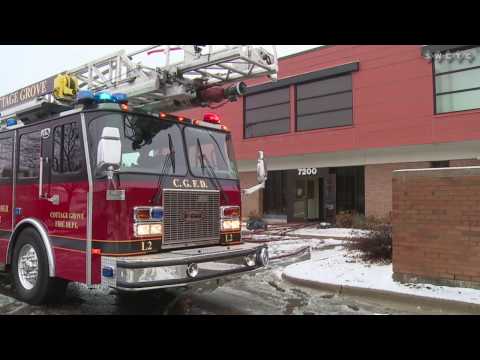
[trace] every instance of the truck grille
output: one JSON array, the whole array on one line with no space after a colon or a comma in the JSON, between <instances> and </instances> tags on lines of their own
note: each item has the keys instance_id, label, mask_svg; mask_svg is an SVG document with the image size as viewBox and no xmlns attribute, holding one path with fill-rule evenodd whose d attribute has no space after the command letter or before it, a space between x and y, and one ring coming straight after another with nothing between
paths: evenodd
<instances>
[{"instance_id":1,"label":"truck grille","mask_svg":"<svg viewBox=\"0 0 480 360\"><path fill-rule=\"evenodd\" d=\"M220 204L219 191L197 191L166 189L163 192L164 222L163 248L195 245L201 243L215 243L220 242L220 212L219 208Z\"/></svg>"}]
</instances>

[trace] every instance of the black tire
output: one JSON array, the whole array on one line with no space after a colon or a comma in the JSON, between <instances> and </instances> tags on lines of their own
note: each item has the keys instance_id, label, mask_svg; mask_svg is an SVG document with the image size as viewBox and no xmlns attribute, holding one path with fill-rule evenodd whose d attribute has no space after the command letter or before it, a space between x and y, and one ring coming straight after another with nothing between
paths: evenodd
<instances>
[{"instance_id":1,"label":"black tire","mask_svg":"<svg viewBox=\"0 0 480 360\"><path fill-rule=\"evenodd\" d=\"M12 278L16 297L22 301L34 305L56 302L63 298L68 282L62 279L53 278L49 277L49 269L47 253L41 237L35 229L31 228L27 228L20 233L14 248L12 262ZM34 285L30 290L23 286L20 280L18 268L20 251L27 244L31 246L35 251L38 259L38 272L37 279Z\"/></svg>"}]
</instances>

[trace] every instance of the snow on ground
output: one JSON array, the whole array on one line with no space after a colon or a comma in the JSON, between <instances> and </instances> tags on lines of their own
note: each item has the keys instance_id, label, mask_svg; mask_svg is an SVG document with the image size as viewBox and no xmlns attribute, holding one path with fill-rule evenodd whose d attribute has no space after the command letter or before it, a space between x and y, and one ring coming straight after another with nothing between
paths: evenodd
<instances>
[{"instance_id":1,"label":"snow on ground","mask_svg":"<svg viewBox=\"0 0 480 360\"><path fill-rule=\"evenodd\" d=\"M268 242L269 256L274 257L290 253L293 253L298 250L307 246L310 246L311 250L314 251L319 250L323 248L342 244L342 240L328 239L303 239L295 238L287 239L285 236L283 240Z\"/></svg>"},{"instance_id":2,"label":"snow on ground","mask_svg":"<svg viewBox=\"0 0 480 360\"><path fill-rule=\"evenodd\" d=\"M270 257L275 257L283 255L290 253L293 253L305 247L306 246L310 246L312 250L321 246L325 246L323 240L317 239L297 239L293 240L283 240L271 242L268 243L268 248Z\"/></svg>"},{"instance_id":3,"label":"snow on ground","mask_svg":"<svg viewBox=\"0 0 480 360\"><path fill-rule=\"evenodd\" d=\"M314 227L309 227L296 230L287 233L290 235L303 236L333 237L336 238L350 238L357 235L364 235L369 233L365 230L352 229L346 228L333 228L321 229L316 226L312 226Z\"/></svg>"},{"instance_id":4,"label":"snow on ground","mask_svg":"<svg viewBox=\"0 0 480 360\"><path fill-rule=\"evenodd\" d=\"M329 238L327 237L340 238L352 238L353 236L364 235L368 234L370 231L365 230L346 228L332 228L322 229L318 228L318 225L314 225L295 230L287 225L281 227L285 232L287 234L291 236L307 236ZM259 240L265 238L271 237L275 237L275 235L269 236L270 231L274 232L279 230L275 227L271 227L261 235L260 234L254 235L255 231L246 229L246 223L244 222L242 226L241 230L243 234L248 235L252 234L255 240Z\"/></svg>"},{"instance_id":5,"label":"snow on ground","mask_svg":"<svg viewBox=\"0 0 480 360\"><path fill-rule=\"evenodd\" d=\"M368 264L361 261L352 252L348 253L343 246L336 246L335 248L316 252L312 252L312 259L291 265L284 269L284 273L288 276L307 280L336 285L343 285L401 293L450 300L462 301L471 303L480 304L480 290L465 288L461 288L431 285L432 284L403 284L393 281L392 276L392 265L386 265Z\"/></svg>"},{"instance_id":6,"label":"snow on ground","mask_svg":"<svg viewBox=\"0 0 480 360\"><path fill-rule=\"evenodd\" d=\"M297 237L283 236L279 235L259 234L254 234L250 236L253 241L274 241L283 240L298 239Z\"/></svg>"}]
</instances>

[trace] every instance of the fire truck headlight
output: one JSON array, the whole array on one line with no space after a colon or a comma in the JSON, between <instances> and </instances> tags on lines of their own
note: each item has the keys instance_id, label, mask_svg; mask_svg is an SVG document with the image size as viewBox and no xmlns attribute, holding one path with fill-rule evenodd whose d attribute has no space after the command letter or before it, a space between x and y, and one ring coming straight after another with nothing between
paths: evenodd
<instances>
[{"instance_id":1,"label":"fire truck headlight","mask_svg":"<svg viewBox=\"0 0 480 360\"><path fill-rule=\"evenodd\" d=\"M223 219L221 223L222 227L221 225L223 231L239 231L240 229L240 220L238 219Z\"/></svg>"},{"instance_id":2,"label":"fire truck headlight","mask_svg":"<svg viewBox=\"0 0 480 360\"><path fill-rule=\"evenodd\" d=\"M134 228L135 232L135 236L146 236L150 235L150 224L136 224Z\"/></svg>"},{"instance_id":3,"label":"fire truck headlight","mask_svg":"<svg viewBox=\"0 0 480 360\"><path fill-rule=\"evenodd\" d=\"M163 227L161 223L149 223L145 224L135 224L134 227L134 235L137 237L155 236L162 235L163 231Z\"/></svg>"},{"instance_id":4,"label":"fire truck headlight","mask_svg":"<svg viewBox=\"0 0 480 360\"><path fill-rule=\"evenodd\" d=\"M162 235L163 231L163 229L162 224L151 224L150 229L150 233L153 235Z\"/></svg>"}]
</instances>

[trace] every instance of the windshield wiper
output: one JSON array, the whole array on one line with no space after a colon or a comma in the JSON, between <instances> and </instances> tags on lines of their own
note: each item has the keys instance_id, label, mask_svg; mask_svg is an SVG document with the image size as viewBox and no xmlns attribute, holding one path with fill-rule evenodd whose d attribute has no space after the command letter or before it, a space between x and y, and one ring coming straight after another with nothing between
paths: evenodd
<instances>
[{"instance_id":1,"label":"windshield wiper","mask_svg":"<svg viewBox=\"0 0 480 360\"><path fill-rule=\"evenodd\" d=\"M153 202L157 202L160 195L161 189L163 189L163 185L165 177L165 176L168 172L170 169L170 165L172 168L174 174L175 172L175 151L173 146L173 142L171 136L171 134L168 134L169 144L169 154L166 156L162 165L162 168L158 178L157 186L157 190L153 198ZM171 160L168 163L167 160Z\"/></svg>"},{"instance_id":2,"label":"windshield wiper","mask_svg":"<svg viewBox=\"0 0 480 360\"><path fill-rule=\"evenodd\" d=\"M222 159L227 167L229 167L229 163L228 163L223 154L223 152L218 142L213 135L209 132L209 136L212 138L216 145L219 150L220 156L221 154Z\"/></svg>"},{"instance_id":3,"label":"windshield wiper","mask_svg":"<svg viewBox=\"0 0 480 360\"><path fill-rule=\"evenodd\" d=\"M206 169L207 168L214 183L216 187L220 192L223 196L226 203L228 204L229 202L229 198L225 191L224 190L213 168L210 164L208 159L203 153L203 151L201 147L200 141L197 137L197 144L202 162L202 172L204 168L205 170L205 164L207 165Z\"/></svg>"}]
</instances>

